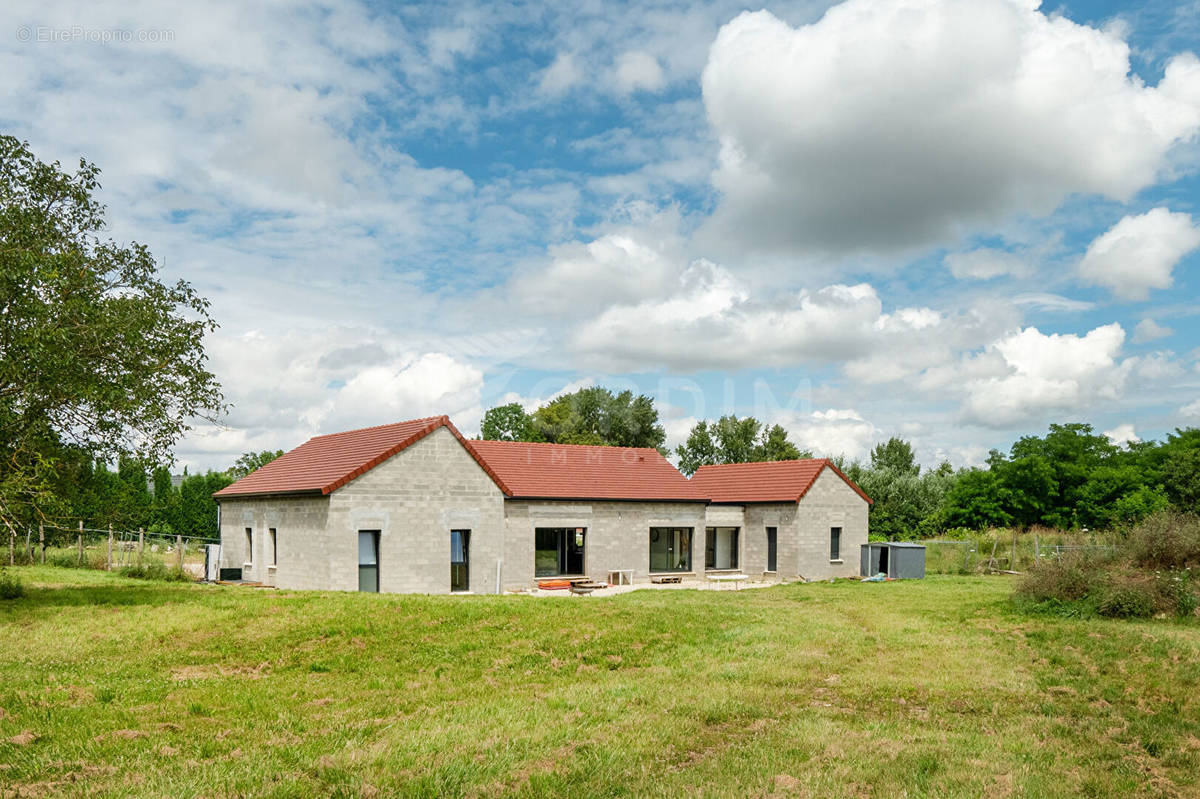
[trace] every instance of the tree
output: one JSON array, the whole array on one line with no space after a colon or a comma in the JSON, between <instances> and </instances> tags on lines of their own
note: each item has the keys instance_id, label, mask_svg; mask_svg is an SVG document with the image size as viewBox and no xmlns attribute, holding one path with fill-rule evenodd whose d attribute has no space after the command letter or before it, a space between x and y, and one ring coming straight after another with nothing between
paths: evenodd
<instances>
[{"instance_id":1,"label":"tree","mask_svg":"<svg viewBox=\"0 0 1200 799\"><path fill-rule=\"evenodd\" d=\"M284 450L266 450L259 452L247 452L240 456L229 471L231 477L235 480L240 479L280 457L284 454Z\"/></svg>"},{"instance_id":2,"label":"tree","mask_svg":"<svg viewBox=\"0 0 1200 799\"><path fill-rule=\"evenodd\" d=\"M974 529L1005 526L1011 522L1012 518L1005 508L1007 501L1007 493L996 473L990 470L973 469L961 472L947 492L941 514L941 526Z\"/></svg>"},{"instance_id":3,"label":"tree","mask_svg":"<svg viewBox=\"0 0 1200 799\"><path fill-rule=\"evenodd\" d=\"M616 394L602 387L587 387L570 394L558 397L536 410L531 417L533 432L528 440L538 440L553 443L662 448L666 432L659 422L658 413L649 397L626 390Z\"/></svg>"},{"instance_id":4,"label":"tree","mask_svg":"<svg viewBox=\"0 0 1200 799\"><path fill-rule=\"evenodd\" d=\"M871 468L876 469L888 469L901 474L910 473L916 476L920 471L920 466L916 463L914 451L910 443L899 438L893 437L886 442L876 445L871 452Z\"/></svg>"},{"instance_id":5,"label":"tree","mask_svg":"<svg viewBox=\"0 0 1200 799\"><path fill-rule=\"evenodd\" d=\"M73 174L38 160L23 141L0 135L0 518L11 521L43 514L62 446L77 446L95 458L113 462L125 457L142 462L170 462L170 449L195 418L215 419L224 409L217 379L206 367L202 337L216 328L207 303L187 282L163 283L149 249L139 244L121 245L102 237L105 208L92 196L99 186L97 167L83 160Z\"/></svg>"},{"instance_id":6,"label":"tree","mask_svg":"<svg viewBox=\"0 0 1200 799\"><path fill-rule=\"evenodd\" d=\"M714 422L700 421L692 428L686 441L676 449L680 470L690 476L701 466L708 465L798 459L812 457L812 452L802 451L788 439L786 431L779 424L763 429L762 423L750 416L739 418L734 415L726 415Z\"/></svg>"},{"instance_id":7,"label":"tree","mask_svg":"<svg viewBox=\"0 0 1200 799\"><path fill-rule=\"evenodd\" d=\"M514 441L538 441L537 432L530 416L519 403L514 403L493 407L486 412L481 423L481 438L485 440Z\"/></svg>"}]
</instances>

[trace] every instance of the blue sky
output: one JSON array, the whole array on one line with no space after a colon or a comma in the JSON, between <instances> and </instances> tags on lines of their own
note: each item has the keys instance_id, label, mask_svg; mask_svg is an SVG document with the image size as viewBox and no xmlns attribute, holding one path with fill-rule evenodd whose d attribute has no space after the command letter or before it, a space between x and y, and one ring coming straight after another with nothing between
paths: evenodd
<instances>
[{"instance_id":1,"label":"blue sky","mask_svg":"<svg viewBox=\"0 0 1200 799\"><path fill-rule=\"evenodd\" d=\"M970 464L1053 421L1087 421L1118 439L1160 437L1175 427L1200 424L1197 137L1200 121L1200 4L1189 2L1035 4L1026 0L857 0L829 3L492 4L381 5L280 0L255 5L221 2L172 9L158 3L6 3L0 57L9 88L0 105L3 128L67 164L83 156L101 166L113 237L147 243L169 276L189 279L210 299L221 328L207 344L233 410L222 426L199 425L177 448L184 465L222 468L247 449L290 448L314 434L445 412L470 433L487 407L514 399L530 406L583 384L626 387L655 396L673 444L700 418L749 413L786 426L796 441L820 453L859 457L891 434L913 440L923 461Z\"/></svg>"}]
</instances>

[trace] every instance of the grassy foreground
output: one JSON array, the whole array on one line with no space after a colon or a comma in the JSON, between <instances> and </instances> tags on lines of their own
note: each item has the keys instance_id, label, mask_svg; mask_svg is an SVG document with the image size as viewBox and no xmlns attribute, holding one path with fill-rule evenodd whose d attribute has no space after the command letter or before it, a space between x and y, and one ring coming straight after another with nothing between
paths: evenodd
<instances>
[{"instance_id":1,"label":"grassy foreground","mask_svg":"<svg viewBox=\"0 0 1200 799\"><path fill-rule=\"evenodd\" d=\"M1200 796L1200 626L1194 623L1025 618L1010 610L1007 578L939 577L909 583L795 585L741 592L642 591L612 598L418 597L294 593L136 581L88 571L33 567L17 569L30 589L24 599L0 603L0 796L698 796L823 797L856 796Z\"/></svg>"}]
</instances>

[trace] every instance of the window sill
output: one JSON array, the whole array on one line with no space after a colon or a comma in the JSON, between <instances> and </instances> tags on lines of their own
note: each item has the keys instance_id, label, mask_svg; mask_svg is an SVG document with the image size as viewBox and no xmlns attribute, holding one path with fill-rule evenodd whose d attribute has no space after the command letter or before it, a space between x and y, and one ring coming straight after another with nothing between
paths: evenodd
<instances>
[{"instance_id":1,"label":"window sill","mask_svg":"<svg viewBox=\"0 0 1200 799\"><path fill-rule=\"evenodd\" d=\"M705 574L737 574L742 573L742 570L738 568L729 568L727 569L705 569Z\"/></svg>"},{"instance_id":2,"label":"window sill","mask_svg":"<svg viewBox=\"0 0 1200 799\"><path fill-rule=\"evenodd\" d=\"M277 566L276 564L272 564L267 567L267 570L273 572L277 570Z\"/></svg>"},{"instance_id":3,"label":"window sill","mask_svg":"<svg viewBox=\"0 0 1200 799\"><path fill-rule=\"evenodd\" d=\"M690 571L660 571L658 572L649 572L646 576L650 578L659 577L694 577L696 572Z\"/></svg>"},{"instance_id":4,"label":"window sill","mask_svg":"<svg viewBox=\"0 0 1200 799\"><path fill-rule=\"evenodd\" d=\"M834 564L844 564L845 561L842 559L830 559L829 563Z\"/></svg>"}]
</instances>

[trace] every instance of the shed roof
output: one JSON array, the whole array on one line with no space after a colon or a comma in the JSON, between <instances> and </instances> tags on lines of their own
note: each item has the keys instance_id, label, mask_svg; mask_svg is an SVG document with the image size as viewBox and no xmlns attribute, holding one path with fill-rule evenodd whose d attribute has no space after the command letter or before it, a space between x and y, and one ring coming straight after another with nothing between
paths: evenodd
<instances>
[{"instance_id":1,"label":"shed roof","mask_svg":"<svg viewBox=\"0 0 1200 799\"><path fill-rule=\"evenodd\" d=\"M328 494L413 444L440 427L445 427L465 444L465 439L444 415L314 437L305 443L214 494L218 498L287 494ZM501 489L507 492L503 483L478 456L467 446L468 451L489 474Z\"/></svg>"},{"instance_id":2,"label":"shed roof","mask_svg":"<svg viewBox=\"0 0 1200 799\"><path fill-rule=\"evenodd\" d=\"M511 498L708 501L657 449L473 440L466 443L495 472L508 488L506 492Z\"/></svg>"},{"instance_id":3,"label":"shed roof","mask_svg":"<svg viewBox=\"0 0 1200 799\"><path fill-rule=\"evenodd\" d=\"M717 503L797 502L806 494L823 470L831 469L868 503L873 502L862 490L828 459L803 459L801 460L758 462L701 466L690 480L702 495Z\"/></svg>"}]
</instances>

